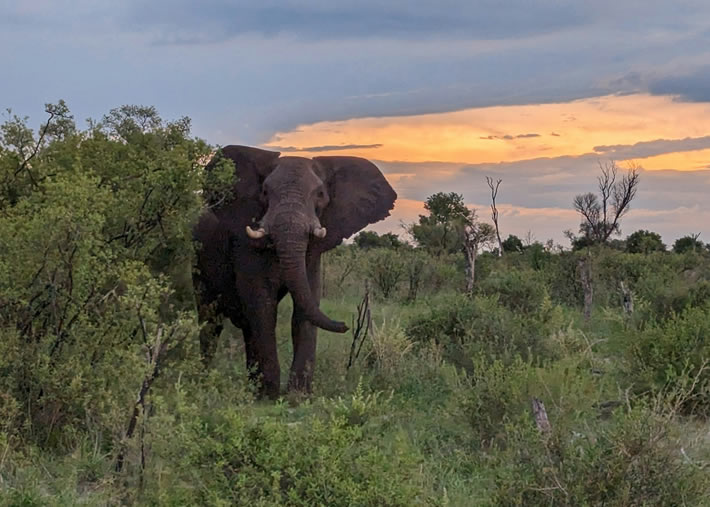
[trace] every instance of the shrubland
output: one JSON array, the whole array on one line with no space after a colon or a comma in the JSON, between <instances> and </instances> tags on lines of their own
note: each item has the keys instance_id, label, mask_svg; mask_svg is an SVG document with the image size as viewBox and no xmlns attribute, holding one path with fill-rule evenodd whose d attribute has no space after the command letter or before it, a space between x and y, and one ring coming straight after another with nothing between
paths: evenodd
<instances>
[{"instance_id":1,"label":"shrubland","mask_svg":"<svg viewBox=\"0 0 710 507\"><path fill-rule=\"evenodd\" d=\"M276 403L259 400L248 382L239 330L226 326L213 365L201 367L197 345L199 328L190 287L191 246L190 227L202 208L204 192L224 197L235 168L225 165L206 178L202 170L213 148L189 134L189 120L164 122L153 108L122 107L82 130L77 129L65 104L47 105L49 120L33 133L24 119L10 115L0 130L0 496L9 505L710 505L707 429L710 399L710 255L705 248L662 250L652 233L637 234L626 251L597 245L570 252L506 239L503 258L486 252L477 257L473 292L466 292L466 260L448 241L431 250L370 233L325 255L323 268L324 310L349 322L367 291L372 322L358 356L348 368L352 337L321 332L313 396L286 395ZM280 304L278 334L282 358L290 354L290 300ZM584 319L579 263L588 263L594 297L590 318ZM547 424L536 418L532 402L544 404ZM633 311L623 305L621 282L633 299ZM441 239L431 220L421 236Z\"/></svg>"}]
</instances>

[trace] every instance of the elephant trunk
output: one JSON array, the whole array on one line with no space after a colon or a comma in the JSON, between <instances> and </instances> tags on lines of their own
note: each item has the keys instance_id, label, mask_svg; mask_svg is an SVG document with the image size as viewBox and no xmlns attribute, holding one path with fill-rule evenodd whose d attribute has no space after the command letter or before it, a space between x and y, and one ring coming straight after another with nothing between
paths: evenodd
<instances>
[{"instance_id":1,"label":"elephant trunk","mask_svg":"<svg viewBox=\"0 0 710 507\"><path fill-rule=\"evenodd\" d=\"M282 276L287 288L292 296L295 307L300 310L311 323L322 329L343 334L349 328L342 322L336 321L325 315L318 306L312 293L306 270L306 255L310 230L306 231L299 227L295 227L291 224L288 229L281 234L274 233L274 242L279 259Z\"/></svg>"}]
</instances>

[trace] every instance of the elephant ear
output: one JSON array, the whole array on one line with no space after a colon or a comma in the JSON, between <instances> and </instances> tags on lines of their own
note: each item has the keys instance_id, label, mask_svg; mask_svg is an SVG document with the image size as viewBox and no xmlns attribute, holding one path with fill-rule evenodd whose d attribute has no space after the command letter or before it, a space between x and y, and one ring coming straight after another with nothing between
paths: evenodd
<instances>
[{"instance_id":1,"label":"elephant ear","mask_svg":"<svg viewBox=\"0 0 710 507\"><path fill-rule=\"evenodd\" d=\"M327 235L318 245L322 251L328 250L338 245L345 239L368 225L386 218L393 208L397 195L378 168L370 161L357 157L333 156L335 157L315 157L314 161L322 170L327 183L330 202L321 215L321 223L327 230Z\"/></svg>"},{"instance_id":2,"label":"elephant ear","mask_svg":"<svg viewBox=\"0 0 710 507\"><path fill-rule=\"evenodd\" d=\"M222 148L215 156L206 167L208 171L220 160L225 157L231 159L235 165L235 183L233 189L233 200L256 199L259 194L262 182L276 166L280 153L246 146L234 145L229 145ZM211 204L208 196L208 203Z\"/></svg>"}]
</instances>

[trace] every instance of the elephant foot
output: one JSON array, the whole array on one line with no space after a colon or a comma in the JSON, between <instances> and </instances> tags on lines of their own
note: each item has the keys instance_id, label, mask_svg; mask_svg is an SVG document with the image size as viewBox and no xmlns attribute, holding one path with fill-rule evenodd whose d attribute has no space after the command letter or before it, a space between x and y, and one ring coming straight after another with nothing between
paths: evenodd
<instances>
[{"instance_id":1,"label":"elephant foot","mask_svg":"<svg viewBox=\"0 0 710 507\"><path fill-rule=\"evenodd\" d=\"M260 372L255 372L250 375L250 380L255 387L256 385L256 394L259 399L268 399L275 400L279 398L281 394L280 385L280 376L266 375Z\"/></svg>"},{"instance_id":2,"label":"elephant foot","mask_svg":"<svg viewBox=\"0 0 710 507\"><path fill-rule=\"evenodd\" d=\"M312 377L308 375L298 374L292 374L289 379L288 386L288 391L291 393L299 393L308 395L312 394Z\"/></svg>"}]
</instances>

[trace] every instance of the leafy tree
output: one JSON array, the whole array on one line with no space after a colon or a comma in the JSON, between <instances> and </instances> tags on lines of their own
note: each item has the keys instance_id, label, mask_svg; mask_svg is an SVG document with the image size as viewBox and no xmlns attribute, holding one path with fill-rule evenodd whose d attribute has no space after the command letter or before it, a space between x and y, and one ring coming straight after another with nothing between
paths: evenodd
<instances>
[{"instance_id":1,"label":"leafy tree","mask_svg":"<svg viewBox=\"0 0 710 507\"><path fill-rule=\"evenodd\" d=\"M124 437L130 438L149 389L171 349L188 348L197 329L189 286L192 243L190 228L202 206L200 191L205 186L203 165L213 149L204 142L190 137L188 118L163 123L153 108L124 107L113 111L100 122L92 122L86 131L77 130L65 103L46 104L48 118L35 135L25 119L10 114L0 128L0 348L0 431L46 446L60 445L89 426L94 433L115 436L105 447L108 452L123 456L118 446ZM232 181L234 167L223 164L207 185L217 189Z\"/></svg>"},{"instance_id":2,"label":"leafy tree","mask_svg":"<svg viewBox=\"0 0 710 507\"><path fill-rule=\"evenodd\" d=\"M605 244L613 234L620 234L620 220L630 209L630 205L636 194L639 181L639 175L638 168L634 166L618 181L617 176L618 169L613 161L604 165L600 164L601 174L598 179L599 195L589 193L577 195L574 200L574 208L582 217L580 232L588 243Z\"/></svg>"},{"instance_id":3,"label":"leafy tree","mask_svg":"<svg viewBox=\"0 0 710 507\"><path fill-rule=\"evenodd\" d=\"M674 242L673 249L674 253L684 253L690 251L701 251L704 247L703 242L699 241L699 234L695 234L693 235L689 235L679 238Z\"/></svg>"},{"instance_id":4,"label":"leafy tree","mask_svg":"<svg viewBox=\"0 0 710 507\"><path fill-rule=\"evenodd\" d=\"M466 207L462 195L454 192L447 193L439 192L428 197L424 205L430 215L419 215L419 223L408 225L407 230L418 245L437 255L444 253L451 253L460 251L462 247L464 238L464 228L472 216L471 210Z\"/></svg>"},{"instance_id":5,"label":"leafy tree","mask_svg":"<svg viewBox=\"0 0 710 507\"><path fill-rule=\"evenodd\" d=\"M402 247L404 244L396 234L390 232L380 235L374 231L362 231L356 235L354 239L355 244L360 248L364 249L375 248L389 248L396 249Z\"/></svg>"},{"instance_id":6,"label":"leafy tree","mask_svg":"<svg viewBox=\"0 0 710 507\"><path fill-rule=\"evenodd\" d=\"M521 252L524 250L524 246L522 240L518 237L514 235L509 235L507 239L502 242L502 247L504 252L509 253L517 252Z\"/></svg>"},{"instance_id":7,"label":"leafy tree","mask_svg":"<svg viewBox=\"0 0 710 507\"><path fill-rule=\"evenodd\" d=\"M657 233L645 230L638 230L627 237L626 242L626 251L629 253L634 253L647 254L656 251L666 251L666 246L662 241L661 236Z\"/></svg>"}]
</instances>

